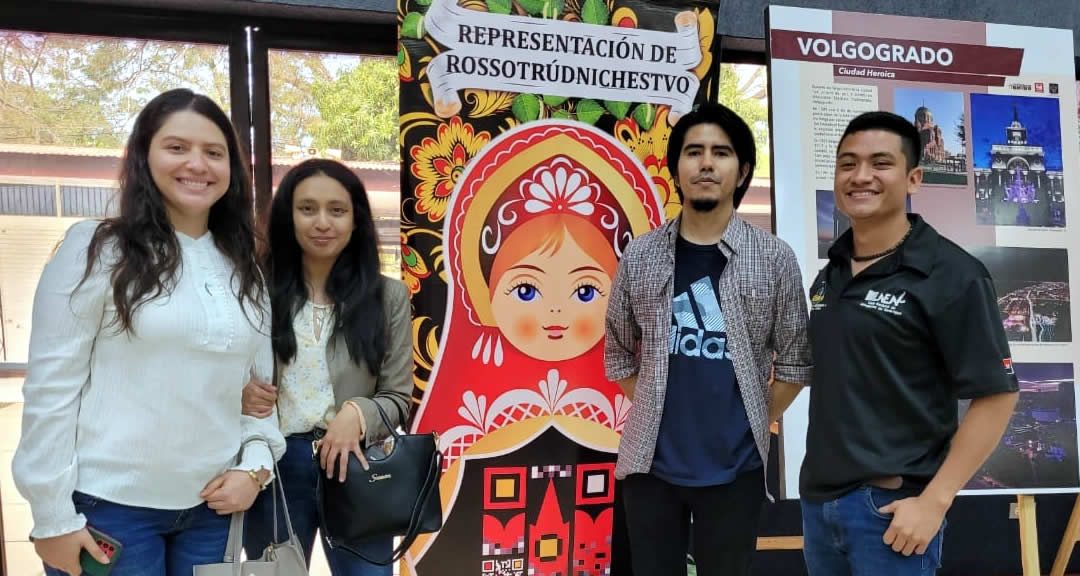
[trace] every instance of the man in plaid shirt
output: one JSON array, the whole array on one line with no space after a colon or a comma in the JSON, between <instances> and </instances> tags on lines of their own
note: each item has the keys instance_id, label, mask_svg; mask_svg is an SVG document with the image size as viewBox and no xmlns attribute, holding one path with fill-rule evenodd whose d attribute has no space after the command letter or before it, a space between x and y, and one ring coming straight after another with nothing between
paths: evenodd
<instances>
[{"instance_id":1,"label":"man in plaid shirt","mask_svg":"<svg viewBox=\"0 0 1080 576\"><path fill-rule=\"evenodd\" d=\"M698 574L709 576L749 574L761 506L767 494L764 465L768 460L770 426L810 380L811 363L806 331L807 308L798 264L791 248L781 240L744 222L734 213L750 183L755 164L755 144L749 126L733 112L721 105L705 104L680 119L670 134L667 159L684 207L680 216L629 243L618 266L607 309L605 355L606 376L619 384L633 403L620 445L615 477L622 480L634 572L642 576L684 574L691 514Z\"/></svg>"}]
</instances>

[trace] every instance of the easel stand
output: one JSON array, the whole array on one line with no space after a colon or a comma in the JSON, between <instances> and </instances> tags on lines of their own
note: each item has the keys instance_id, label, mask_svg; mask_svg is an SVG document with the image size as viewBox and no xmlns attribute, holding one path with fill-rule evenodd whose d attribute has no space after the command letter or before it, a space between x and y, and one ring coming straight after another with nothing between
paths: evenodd
<instances>
[{"instance_id":1,"label":"easel stand","mask_svg":"<svg viewBox=\"0 0 1080 576\"><path fill-rule=\"evenodd\" d=\"M1080 538L1080 495L1078 495L1071 514L1066 530L1064 534L1051 571L1051 576L1064 576L1065 570L1073 551L1075 544Z\"/></svg>"},{"instance_id":2,"label":"easel stand","mask_svg":"<svg viewBox=\"0 0 1080 576\"><path fill-rule=\"evenodd\" d=\"M1022 495L1017 495L1017 512L1019 520L1019 527L1023 576L1041 576L1038 543L1035 500L1033 495ZM1074 508L1074 517L1077 512Z\"/></svg>"}]
</instances>

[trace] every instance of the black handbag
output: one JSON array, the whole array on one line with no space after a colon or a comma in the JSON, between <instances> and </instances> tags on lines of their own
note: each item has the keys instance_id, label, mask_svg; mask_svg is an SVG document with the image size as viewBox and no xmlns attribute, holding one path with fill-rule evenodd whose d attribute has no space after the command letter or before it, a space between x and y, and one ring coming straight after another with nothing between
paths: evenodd
<instances>
[{"instance_id":1,"label":"black handbag","mask_svg":"<svg viewBox=\"0 0 1080 576\"><path fill-rule=\"evenodd\" d=\"M373 564L387 565L399 560L411 546L419 534L436 532L442 528L443 518L438 486L442 467L442 455L438 448L438 434L400 434L390 423L382 407L375 402L381 418L394 437L390 454L383 455L374 445L364 452L370 468L365 471L355 454L349 453L345 482L325 478L325 474L318 474L316 502L322 534L331 548L341 548ZM388 559L371 559L356 548L363 540L377 536L402 536L401 542ZM312 457L318 458L317 446Z\"/></svg>"}]
</instances>

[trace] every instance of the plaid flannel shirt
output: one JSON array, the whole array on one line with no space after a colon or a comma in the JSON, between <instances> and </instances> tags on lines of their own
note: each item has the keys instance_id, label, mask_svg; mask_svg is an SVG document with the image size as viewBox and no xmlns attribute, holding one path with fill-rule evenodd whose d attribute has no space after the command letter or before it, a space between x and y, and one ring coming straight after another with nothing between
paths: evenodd
<instances>
[{"instance_id":1,"label":"plaid flannel shirt","mask_svg":"<svg viewBox=\"0 0 1080 576\"><path fill-rule=\"evenodd\" d=\"M771 396L770 370L776 380L809 386L812 368L807 331L808 312L799 267L793 251L786 243L733 215L718 247L729 260L720 277L718 294L725 317L735 372L756 445L763 462L768 462L770 438L768 407ZM675 250L681 216L631 241L625 250L611 289L606 320L605 363L606 377L614 382L638 374L633 404L622 434L615 475L620 479L634 473L649 473L651 468L667 390L675 265Z\"/></svg>"}]
</instances>

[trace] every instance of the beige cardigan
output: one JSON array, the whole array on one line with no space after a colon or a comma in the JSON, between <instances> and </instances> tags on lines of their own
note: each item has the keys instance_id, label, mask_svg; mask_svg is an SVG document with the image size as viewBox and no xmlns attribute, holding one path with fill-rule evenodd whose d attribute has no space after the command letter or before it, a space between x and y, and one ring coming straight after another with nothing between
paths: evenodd
<instances>
[{"instance_id":1,"label":"beige cardigan","mask_svg":"<svg viewBox=\"0 0 1080 576\"><path fill-rule=\"evenodd\" d=\"M364 360L353 362L349 354L344 337L332 338L327 347L327 363L334 394L336 410L341 410L345 401L353 400L360 408L366 424L365 447L369 446L386 438L390 433L383 422L375 405L376 401L382 408L393 426L401 425L401 414L408 414L412 389L412 341L411 310L406 286L402 282L382 276L384 282L383 311L387 317L386 329L387 349L381 366L377 374L373 376ZM279 359L275 367L274 381L276 386L282 366Z\"/></svg>"}]
</instances>

